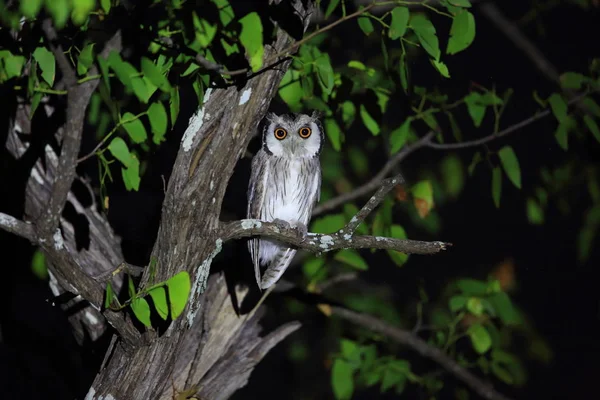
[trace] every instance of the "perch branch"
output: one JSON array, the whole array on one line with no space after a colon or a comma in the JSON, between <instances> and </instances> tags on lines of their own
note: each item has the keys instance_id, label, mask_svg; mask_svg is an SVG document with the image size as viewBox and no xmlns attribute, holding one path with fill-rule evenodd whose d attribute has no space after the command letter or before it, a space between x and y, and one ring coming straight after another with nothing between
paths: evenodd
<instances>
[{"instance_id":1,"label":"perch branch","mask_svg":"<svg viewBox=\"0 0 600 400\"><path fill-rule=\"evenodd\" d=\"M509 400L509 398L498 392L490 385L484 382L452 359L439 349L430 345L410 331L398 328L387 323L375 317L336 306L331 307L332 314L355 324L386 336L398 343L408 346L423 356L437 363L469 387L475 392L482 397L489 400Z\"/></svg>"},{"instance_id":2,"label":"perch branch","mask_svg":"<svg viewBox=\"0 0 600 400\"><path fill-rule=\"evenodd\" d=\"M306 237L302 237L294 228L282 229L275 223L249 219L222 223L220 230L219 237L224 241L255 236L260 236L281 241L301 249L316 253L322 253L340 249L349 248L359 249L364 248L385 249L394 250L408 254L434 254L446 249L452 244L440 241L430 242L371 236L354 236L345 232L348 225L343 229L333 234L322 234L308 233Z\"/></svg>"},{"instance_id":3,"label":"perch branch","mask_svg":"<svg viewBox=\"0 0 600 400\"><path fill-rule=\"evenodd\" d=\"M33 226L29 223L24 222L7 214L0 212L0 228L6 231L29 240L34 243L37 239Z\"/></svg>"}]
</instances>

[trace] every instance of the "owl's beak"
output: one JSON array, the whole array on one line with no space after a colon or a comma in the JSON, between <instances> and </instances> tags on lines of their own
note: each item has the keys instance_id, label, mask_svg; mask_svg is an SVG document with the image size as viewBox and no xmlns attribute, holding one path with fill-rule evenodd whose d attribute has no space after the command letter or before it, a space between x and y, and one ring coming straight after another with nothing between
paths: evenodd
<instances>
[{"instance_id":1,"label":"owl's beak","mask_svg":"<svg viewBox=\"0 0 600 400\"><path fill-rule=\"evenodd\" d=\"M296 140L292 140L290 144L290 148L292 155L295 155L296 151L298 148L298 144Z\"/></svg>"}]
</instances>

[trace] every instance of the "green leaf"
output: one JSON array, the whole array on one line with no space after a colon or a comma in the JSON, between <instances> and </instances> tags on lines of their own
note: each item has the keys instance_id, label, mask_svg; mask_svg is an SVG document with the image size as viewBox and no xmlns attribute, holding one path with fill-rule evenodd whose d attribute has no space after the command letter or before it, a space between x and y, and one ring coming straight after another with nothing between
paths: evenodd
<instances>
[{"instance_id":1,"label":"green leaf","mask_svg":"<svg viewBox=\"0 0 600 400\"><path fill-rule=\"evenodd\" d=\"M32 18L36 17L41 8L43 0L20 0L20 10L23 15L27 18Z\"/></svg>"},{"instance_id":2,"label":"green leaf","mask_svg":"<svg viewBox=\"0 0 600 400\"><path fill-rule=\"evenodd\" d=\"M233 9L227 0L213 0L213 1L219 10L219 15L222 25L226 26L234 19L235 15Z\"/></svg>"},{"instance_id":3,"label":"green leaf","mask_svg":"<svg viewBox=\"0 0 600 400\"><path fill-rule=\"evenodd\" d=\"M582 101L583 105L585 108L587 110L593 115L597 118L600 118L600 107L593 99L589 97L585 97Z\"/></svg>"},{"instance_id":4,"label":"green leaf","mask_svg":"<svg viewBox=\"0 0 600 400\"><path fill-rule=\"evenodd\" d=\"M354 370L346 360L339 358L333 362L331 377L331 381L334 395L337 400L343 400L350 399L354 391L354 385L353 378Z\"/></svg>"},{"instance_id":5,"label":"green leaf","mask_svg":"<svg viewBox=\"0 0 600 400\"><path fill-rule=\"evenodd\" d=\"M90 13L95 9L96 5L96 0L73 0L72 5L73 3L73 8L71 14L71 18L75 25L82 25L87 19Z\"/></svg>"},{"instance_id":6,"label":"green leaf","mask_svg":"<svg viewBox=\"0 0 600 400\"><path fill-rule=\"evenodd\" d=\"M458 295L454 296L452 296L449 300L449 307L451 311L456 312L462 310L466 306L468 298L464 296Z\"/></svg>"},{"instance_id":7,"label":"green leaf","mask_svg":"<svg viewBox=\"0 0 600 400\"><path fill-rule=\"evenodd\" d=\"M261 20L259 16L256 12L251 12L238 21L242 24L242 29L240 35L240 40L249 58L251 68L254 73L262 67L264 49L263 44L263 28Z\"/></svg>"},{"instance_id":8,"label":"green leaf","mask_svg":"<svg viewBox=\"0 0 600 400\"><path fill-rule=\"evenodd\" d=\"M130 166L133 159L131 154L126 143L123 139L119 137L113 138L108 147L108 149L113 156L117 159L126 167Z\"/></svg>"},{"instance_id":9,"label":"green leaf","mask_svg":"<svg viewBox=\"0 0 600 400\"><path fill-rule=\"evenodd\" d=\"M330 0L325 12L325 17L326 19L329 18L329 17L337 7L340 1L341 0Z\"/></svg>"},{"instance_id":10,"label":"green leaf","mask_svg":"<svg viewBox=\"0 0 600 400\"><path fill-rule=\"evenodd\" d=\"M190 276L186 271L182 271L170 278L166 283L168 290L171 312L171 317L174 321L183 311L187 303L191 287Z\"/></svg>"},{"instance_id":11,"label":"green leaf","mask_svg":"<svg viewBox=\"0 0 600 400\"><path fill-rule=\"evenodd\" d=\"M143 56L141 60L141 65L142 71L147 78L156 86L166 93L170 92L172 88L169 82L166 77L162 74L160 69L149 59Z\"/></svg>"},{"instance_id":12,"label":"green leaf","mask_svg":"<svg viewBox=\"0 0 600 400\"><path fill-rule=\"evenodd\" d=\"M151 297L153 301L155 309L159 315L163 320L167 319L169 311L168 303L167 302L166 292L165 287L161 286L152 289L147 292Z\"/></svg>"},{"instance_id":13,"label":"green leaf","mask_svg":"<svg viewBox=\"0 0 600 400\"><path fill-rule=\"evenodd\" d=\"M464 185L464 167L460 157L456 154L450 154L442 160L441 167L441 171L445 188L450 197L456 198L460 193Z\"/></svg>"},{"instance_id":14,"label":"green leaf","mask_svg":"<svg viewBox=\"0 0 600 400\"><path fill-rule=\"evenodd\" d=\"M466 306L467 310L472 314L476 316L480 316L483 314L484 308L482 301L478 298L476 297L472 297L467 300Z\"/></svg>"},{"instance_id":15,"label":"green leaf","mask_svg":"<svg viewBox=\"0 0 600 400\"><path fill-rule=\"evenodd\" d=\"M491 303L496 313L501 320L504 324L509 325L515 324L519 322L518 316L513 306L509 296L503 292L499 292L493 294L486 299Z\"/></svg>"},{"instance_id":16,"label":"green leaf","mask_svg":"<svg viewBox=\"0 0 600 400\"><path fill-rule=\"evenodd\" d=\"M79 55L77 63L77 73L80 75L85 75L93 63L94 57L93 52L94 42L85 46Z\"/></svg>"},{"instance_id":17,"label":"green leaf","mask_svg":"<svg viewBox=\"0 0 600 400\"><path fill-rule=\"evenodd\" d=\"M568 108L567 104L561 95L557 93L553 93L548 99L552 112L555 117L559 122L563 122L567 117L567 108Z\"/></svg>"},{"instance_id":18,"label":"green leaf","mask_svg":"<svg viewBox=\"0 0 600 400\"><path fill-rule=\"evenodd\" d=\"M471 340L473 347L477 353L482 354L486 353L491 347L492 341L489 333L486 328L479 324L474 324L469 328L467 332Z\"/></svg>"},{"instance_id":19,"label":"green leaf","mask_svg":"<svg viewBox=\"0 0 600 400\"><path fill-rule=\"evenodd\" d=\"M511 146L504 146L499 150L498 154L503 168L509 179L517 188L521 189L521 173L519 163L516 155L514 151Z\"/></svg>"},{"instance_id":20,"label":"green leaf","mask_svg":"<svg viewBox=\"0 0 600 400\"><path fill-rule=\"evenodd\" d=\"M126 112L123 116L121 120L124 128L133 142L136 143L140 143L144 142L147 138L147 134L144 126L140 119L136 116L130 113L131 112Z\"/></svg>"},{"instance_id":21,"label":"green leaf","mask_svg":"<svg viewBox=\"0 0 600 400\"><path fill-rule=\"evenodd\" d=\"M136 317L141 323L147 327L151 327L151 323L150 319L151 311L148 302L143 298L136 298L131 302L130 306L133 312Z\"/></svg>"},{"instance_id":22,"label":"green leaf","mask_svg":"<svg viewBox=\"0 0 600 400\"><path fill-rule=\"evenodd\" d=\"M414 31L422 46L435 60L439 60L440 56L439 42L436 33L435 27L427 17L423 14L418 14L411 16L410 27Z\"/></svg>"},{"instance_id":23,"label":"green leaf","mask_svg":"<svg viewBox=\"0 0 600 400\"><path fill-rule=\"evenodd\" d=\"M388 255L395 264L399 267L403 266L409 259L409 255L405 253L400 252L393 250L387 250ZM392 238L403 239L407 239L406 233L404 229L401 225L396 224L392 224L390 228L390 235Z\"/></svg>"},{"instance_id":24,"label":"green leaf","mask_svg":"<svg viewBox=\"0 0 600 400\"><path fill-rule=\"evenodd\" d=\"M432 64L441 75L446 78L450 78L449 70L448 69L445 63L442 62L437 60L432 59L430 60Z\"/></svg>"},{"instance_id":25,"label":"green leaf","mask_svg":"<svg viewBox=\"0 0 600 400\"><path fill-rule=\"evenodd\" d=\"M133 90L132 85L132 77L139 74L137 70L129 63L122 60L120 55L117 51L113 50L110 54L107 60L108 64L115 73L117 77L127 89Z\"/></svg>"},{"instance_id":26,"label":"green leaf","mask_svg":"<svg viewBox=\"0 0 600 400\"><path fill-rule=\"evenodd\" d=\"M475 126L479 127L481 124L485 115L486 110L486 106L481 102L481 94L477 92L472 92L464 98L469 113L472 119Z\"/></svg>"},{"instance_id":27,"label":"green leaf","mask_svg":"<svg viewBox=\"0 0 600 400\"><path fill-rule=\"evenodd\" d=\"M46 9L52 17L56 28L61 29L65 26L71 11L70 2L69 0L53 0L51 1L46 1L45 4Z\"/></svg>"},{"instance_id":28,"label":"green leaf","mask_svg":"<svg viewBox=\"0 0 600 400\"><path fill-rule=\"evenodd\" d=\"M569 89L580 90L584 82L591 80L589 78L579 73L573 72L564 72L560 77L560 81L561 87L565 89Z\"/></svg>"},{"instance_id":29,"label":"green leaf","mask_svg":"<svg viewBox=\"0 0 600 400\"><path fill-rule=\"evenodd\" d=\"M473 14L465 10L454 17L450 33L450 38L447 46L446 53L452 55L464 50L470 46L475 37L475 20Z\"/></svg>"},{"instance_id":30,"label":"green leaf","mask_svg":"<svg viewBox=\"0 0 600 400\"><path fill-rule=\"evenodd\" d=\"M349 127L353 122L356 116L356 107L352 101L346 100L348 101L344 101L341 107L342 109L342 120L346 126L347 127Z\"/></svg>"},{"instance_id":31,"label":"green leaf","mask_svg":"<svg viewBox=\"0 0 600 400\"><path fill-rule=\"evenodd\" d=\"M38 92L34 94L32 98L31 103L30 119L32 119L38 107L43 96L41 92Z\"/></svg>"},{"instance_id":32,"label":"green leaf","mask_svg":"<svg viewBox=\"0 0 600 400\"><path fill-rule=\"evenodd\" d=\"M563 150L568 151L568 133L574 129L575 129L577 125L575 120L572 116L567 116L563 121L559 123L555 133L555 137L559 145Z\"/></svg>"},{"instance_id":33,"label":"green leaf","mask_svg":"<svg viewBox=\"0 0 600 400\"><path fill-rule=\"evenodd\" d=\"M109 64L107 60L101 57L97 57L98 64L103 80L108 91L110 94L110 83L109 68Z\"/></svg>"},{"instance_id":34,"label":"green leaf","mask_svg":"<svg viewBox=\"0 0 600 400\"><path fill-rule=\"evenodd\" d=\"M408 93L408 68L406 62L406 54L403 52L401 55L399 65L399 73L401 85L405 93Z\"/></svg>"},{"instance_id":35,"label":"green leaf","mask_svg":"<svg viewBox=\"0 0 600 400\"><path fill-rule=\"evenodd\" d=\"M380 129L379 125L368 112L364 104L360 104L360 115L363 122L366 128L375 136L379 135L380 131Z\"/></svg>"},{"instance_id":36,"label":"green leaf","mask_svg":"<svg viewBox=\"0 0 600 400\"><path fill-rule=\"evenodd\" d=\"M131 79L131 87L134 93L139 100L144 103L147 103L152 93L147 86L144 79L140 76L132 76Z\"/></svg>"},{"instance_id":37,"label":"green leaf","mask_svg":"<svg viewBox=\"0 0 600 400\"><path fill-rule=\"evenodd\" d=\"M52 87L55 79L55 58L52 52L44 47L39 47L34 51L33 56L38 64L42 72L41 73L42 78L47 82L50 87Z\"/></svg>"},{"instance_id":38,"label":"green leaf","mask_svg":"<svg viewBox=\"0 0 600 400\"><path fill-rule=\"evenodd\" d=\"M544 211L536 200L530 197L528 197L526 204L527 216L530 224L539 225L543 224L544 220Z\"/></svg>"},{"instance_id":39,"label":"green leaf","mask_svg":"<svg viewBox=\"0 0 600 400\"><path fill-rule=\"evenodd\" d=\"M456 282L457 286L462 293L469 296L482 296L486 294L488 289L487 283L475 279L465 278L466 279L461 279Z\"/></svg>"},{"instance_id":40,"label":"green leaf","mask_svg":"<svg viewBox=\"0 0 600 400\"><path fill-rule=\"evenodd\" d=\"M179 114L180 104L179 90L178 87L173 87L170 93L169 100L169 108L170 112L171 126L174 126L177 120L178 114Z\"/></svg>"},{"instance_id":41,"label":"green leaf","mask_svg":"<svg viewBox=\"0 0 600 400\"><path fill-rule=\"evenodd\" d=\"M135 157L133 155L131 160L130 165L121 169L122 174L122 178L125 186L128 191L135 190L135 191L139 190L139 186L141 181L139 168L140 166L139 160Z\"/></svg>"},{"instance_id":42,"label":"green leaf","mask_svg":"<svg viewBox=\"0 0 600 400\"><path fill-rule=\"evenodd\" d=\"M381 383L380 390L383 393L390 389L390 388L395 386L400 385L403 391L405 384L407 378L405 374L401 372L396 369L389 366L389 365L385 370Z\"/></svg>"},{"instance_id":43,"label":"green leaf","mask_svg":"<svg viewBox=\"0 0 600 400\"><path fill-rule=\"evenodd\" d=\"M0 71L0 83L10 79L14 77L20 77L22 69L26 61L24 56L18 55L14 55L8 51L4 50L0 50L0 62L2 62L5 71ZM5 77L1 76L5 74L6 76Z\"/></svg>"},{"instance_id":44,"label":"green leaf","mask_svg":"<svg viewBox=\"0 0 600 400\"><path fill-rule=\"evenodd\" d=\"M32 272L38 279L43 280L47 280L49 276L48 270L44 253L38 249L34 253L32 258L31 267Z\"/></svg>"},{"instance_id":45,"label":"green leaf","mask_svg":"<svg viewBox=\"0 0 600 400\"><path fill-rule=\"evenodd\" d=\"M358 24L363 33L368 36L369 35L374 31L374 28L372 22L369 17L365 16L362 16L357 19ZM363 15L369 15L367 14L369 13L365 14Z\"/></svg>"},{"instance_id":46,"label":"green leaf","mask_svg":"<svg viewBox=\"0 0 600 400\"><path fill-rule=\"evenodd\" d=\"M317 68L317 74L321 83L327 94L330 94L334 86L334 73L330 61L328 54L323 54L315 60L315 65Z\"/></svg>"},{"instance_id":47,"label":"green leaf","mask_svg":"<svg viewBox=\"0 0 600 400\"><path fill-rule=\"evenodd\" d=\"M585 124L597 141L600 142L600 130L596 122L589 115L585 115L583 118Z\"/></svg>"},{"instance_id":48,"label":"green leaf","mask_svg":"<svg viewBox=\"0 0 600 400\"><path fill-rule=\"evenodd\" d=\"M330 141L335 151L341 151L342 134L341 130L339 126L334 118L326 118L324 121L325 130Z\"/></svg>"},{"instance_id":49,"label":"green leaf","mask_svg":"<svg viewBox=\"0 0 600 400\"><path fill-rule=\"evenodd\" d=\"M346 222L345 218L343 214L331 214L317 219L312 222L310 231L316 233L332 233L337 231L341 229L345 226Z\"/></svg>"},{"instance_id":50,"label":"green leaf","mask_svg":"<svg viewBox=\"0 0 600 400\"><path fill-rule=\"evenodd\" d=\"M433 207L434 203L433 194L433 188L432 184L430 180L423 180L414 185L411 190L414 197L414 202L417 209L421 218L425 218Z\"/></svg>"},{"instance_id":51,"label":"green leaf","mask_svg":"<svg viewBox=\"0 0 600 400\"><path fill-rule=\"evenodd\" d=\"M107 282L105 293L104 305L104 309L108 309L111 307L113 296L114 298L114 292L112 286L110 282Z\"/></svg>"},{"instance_id":52,"label":"green leaf","mask_svg":"<svg viewBox=\"0 0 600 400\"><path fill-rule=\"evenodd\" d=\"M278 94L281 98L288 106L292 112L297 112L302 108L301 102L303 95L303 90L300 81L300 76L299 72L292 69L288 69L281 81Z\"/></svg>"},{"instance_id":53,"label":"green leaf","mask_svg":"<svg viewBox=\"0 0 600 400\"><path fill-rule=\"evenodd\" d=\"M392 11L391 16L392 14L390 28L388 34L390 38L394 40L404 36L407 29L409 17L409 9L406 7L400 6L402 7L395 7Z\"/></svg>"},{"instance_id":54,"label":"green leaf","mask_svg":"<svg viewBox=\"0 0 600 400\"><path fill-rule=\"evenodd\" d=\"M339 261L359 270L368 270L368 266L367 264L357 251L350 249L345 249L337 252L334 257L335 260Z\"/></svg>"},{"instance_id":55,"label":"green leaf","mask_svg":"<svg viewBox=\"0 0 600 400\"><path fill-rule=\"evenodd\" d=\"M493 374L500 380L509 385L514 385L514 380L512 376L508 370L504 368L501 364L495 363L491 363L490 367Z\"/></svg>"},{"instance_id":56,"label":"green leaf","mask_svg":"<svg viewBox=\"0 0 600 400\"><path fill-rule=\"evenodd\" d=\"M322 268L325 263L325 257L312 257L307 261L303 263L303 273L306 279L310 282L317 282L321 280L327 275L326 269Z\"/></svg>"},{"instance_id":57,"label":"green leaf","mask_svg":"<svg viewBox=\"0 0 600 400\"><path fill-rule=\"evenodd\" d=\"M135 286L133 280L131 276L127 275L128 287L128 293L130 298L131 298L135 297L136 293Z\"/></svg>"},{"instance_id":58,"label":"green leaf","mask_svg":"<svg viewBox=\"0 0 600 400\"><path fill-rule=\"evenodd\" d=\"M160 144L164 139L167 129L167 114L164 107L161 102L155 102L150 105L148 112L148 117L150 122L151 128L153 135L153 142L156 144Z\"/></svg>"},{"instance_id":59,"label":"green leaf","mask_svg":"<svg viewBox=\"0 0 600 400\"><path fill-rule=\"evenodd\" d=\"M192 12L192 20L195 30L195 42L200 48L204 48L208 47L214 38L216 34L217 30L217 24L213 25L204 19L199 18L196 13L197 12ZM193 46L198 50L197 46Z\"/></svg>"},{"instance_id":60,"label":"green leaf","mask_svg":"<svg viewBox=\"0 0 600 400\"><path fill-rule=\"evenodd\" d=\"M591 254L594 243L594 239L596 235L597 225L587 225L582 228L579 233L577 238L577 242L578 262L586 262L589 258Z\"/></svg>"},{"instance_id":61,"label":"green leaf","mask_svg":"<svg viewBox=\"0 0 600 400\"><path fill-rule=\"evenodd\" d=\"M500 167L497 166L492 169L492 195L495 206L498 208L500 207L501 192L502 184L502 175Z\"/></svg>"},{"instance_id":62,"label":"green leaf","mask_svg":"<svg viewBox=\"0 0 600 400\"><path fill-rule=\"evenodd\" d=\"M390 153L394 154L400 150L405 144L408 138L410 131L410 127L412 119L408 117L398 128L391 132L390 137Z\"/></svg>"},{"instance_id":63,"label":"green leaf","mask_svg":"<svg viewBox=\"0 0 600 400\"><path fill-rule=\"evenodd\" d=\"M110 12L111 6L111 0L100 0L101 6L105 13L106 14L108 14Z\"/></svg>"},{"instance_id":64,"label":"green leaf","mask_svg":"<svg viewBox=\"0 0 600 400\"><path fill-rule=\"evenodd\" d=\"M473 156L473 157L470 164L469 163L468 172L469 176L472 176L477 165L479 163L483 160L481 153L482 152L477 151Z\"/></svg>"}]
</instances>

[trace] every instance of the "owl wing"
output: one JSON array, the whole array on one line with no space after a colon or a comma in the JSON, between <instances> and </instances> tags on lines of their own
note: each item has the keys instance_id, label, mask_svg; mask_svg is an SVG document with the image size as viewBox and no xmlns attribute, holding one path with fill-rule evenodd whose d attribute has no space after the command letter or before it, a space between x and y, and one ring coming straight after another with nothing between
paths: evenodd
<instances>
[{"instance_id":1,"label":"owl wing","mask_svg":"<svg viewBox=\"0 0 600 400\"><path fill-rule=\"evenodd\" d=\"M261 219L263 214L263 208L265 205L265 197L267 185L270 175L270 163L266 162L264 153L261 149L254 158L252 162L251 175L250 182L247 195L248 199L247 218L256 219ZM255 277L260 288L261 279L259 259L260 255L260 240L256 238L250 240L248 244L255 272Z\"/></svg>"}]
</instances>

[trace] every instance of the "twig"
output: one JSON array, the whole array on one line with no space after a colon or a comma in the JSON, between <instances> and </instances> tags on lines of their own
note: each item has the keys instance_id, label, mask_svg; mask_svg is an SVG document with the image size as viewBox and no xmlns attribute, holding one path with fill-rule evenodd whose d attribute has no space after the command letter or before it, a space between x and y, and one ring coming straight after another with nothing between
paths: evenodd
<instances>
[{"instance_id":1,"label":"twig","mask_svg":"<svg viewBox=\"0 0 600 400\"><path fill-rule=\"evenodd\" d=\"M461 149L479 146L503 137L537 121L552 114L551 109L545 109L501 131L489 135L482 138L464 142L443 144L431 142L427 143L426 146L437 150L446 150ZM570 105L574 104L584 99L590 92L586 91L569 100L567 104Z\"/></svg>"},{"instance_id":2,"label":"twig","mask_svg":"<svg viewBox=\"0 0 600 400\"><path fill-rule=\"evenodd\" d=\"M293 246L315 253L323 253L339 249L350 248L358 249L366 248L396 250L407 254L434 254L444 250L452 244L440 241L430 242L371 236L356 236L346 233L347 226L337 233L325 234L308 233L306 237L302 237L294 228L282 229L275 223L249 219L222 223L218 236L224 241L255 236L260 236L281 241Z\"/></svg>"},{"instance_id":3,"label":"twig","mask_svg":"<svg viewBox=\"0 0 600 400\"><path fill-rule=\"evenodd\" d=\"M460 365L439 349L430 345L426 342L410 331L398 328L370 315L360 313L344 308L336 306L331 306L332 314L360 326L371 330L386 336L399 343L410 347L421 355L437 363L468 386L475 392L482 397L489 400L509 400L509 398L498 392L490 385L482 381L476 376Z\"/></svg>"},{"instance_id":4,"label":"twig","mask_svg":"<svg viewBox=\"0 0 600 400\"><path fill-rule=\"evenodd\" d=\"M33 226L29 223L20 220L7 214L0 212L0 228L6 231L14 234L29 240L32 242L36 242L37 238Z\"/></svg>"},{"instance_id":5,"label":"twig","mask_svg":"<svg viewBox=\"0 0 600 400\"><path fill-rule=\"evenodd\" d=\"M435 132L431 131L416 142L405 147L393 156L375 176L368 182L362 185L350 192L344 193L317 206L313 212L313 217L335 208L350 201L354 200L367 194L377 189L388 174L392 171L395 166L403 160L410 154L416 150L427 145L435 134Z\"/></svg>"}]
</instances>

